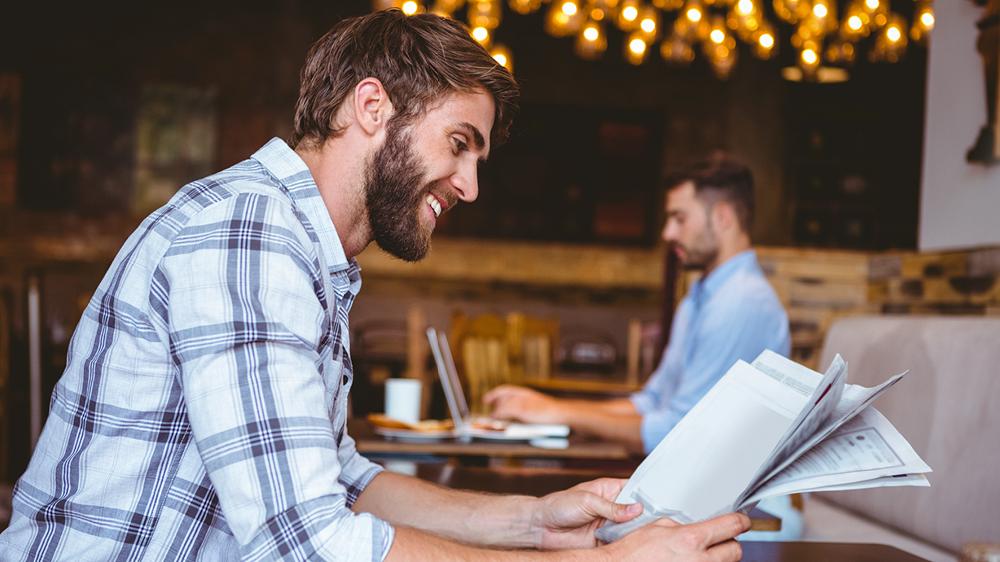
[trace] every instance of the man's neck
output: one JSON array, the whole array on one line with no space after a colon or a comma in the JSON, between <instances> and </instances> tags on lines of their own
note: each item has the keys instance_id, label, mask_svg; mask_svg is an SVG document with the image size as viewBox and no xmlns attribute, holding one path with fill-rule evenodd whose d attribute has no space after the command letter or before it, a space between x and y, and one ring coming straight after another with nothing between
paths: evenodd
<instances>
[{"instance_id":1,"label":"man's neck","mask_svg":"<svg viewBox=\"0 0 1000 562\"><path fill-rule=\"evenodd\" d=\"M306 165L312 175L336 230L347 258L352 258L359 254L371 242L372 236L364 196L364 181L366 154L355 146L347 136L329 139L321 145L301 145L295 149Z\"/></svg>"},{"instance_id":2,"label":"man's neck","mask_svg":"<svg viewBox=\"0 0 1000 562\"><path fill-rule=\"evenodd\" d=\"M741 234L738 238L727 244L720 244L719 252L715 260L706 267L702 279L706 278L715 270L720 266L739 254L751 249L752 247L748 236Z\"/></svg>"}]
</instances>

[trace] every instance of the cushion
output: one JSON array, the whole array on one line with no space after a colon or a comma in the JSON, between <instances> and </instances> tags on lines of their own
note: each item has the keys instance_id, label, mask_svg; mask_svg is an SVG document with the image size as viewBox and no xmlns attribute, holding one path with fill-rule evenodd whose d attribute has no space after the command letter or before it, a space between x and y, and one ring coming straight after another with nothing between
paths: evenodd
<instances>
[{"instance_id":1,"label":"cushion","mask_svg":"<svg viewBox=\"0 0 1000 562\"><path fill-rule=\"evenodd\" d=\"M819 494L827 500L893 528L957 553L966 542L1000 542L1000 359L1000 318L919 316L866 316L841 319L829 329L819 364L823 369L837 352L849 362L849 382L870 386L908 368L912 372L874 404L900 431L935 472L928 475L932 488L901 488Z\"/></svg>"}]
</instances>

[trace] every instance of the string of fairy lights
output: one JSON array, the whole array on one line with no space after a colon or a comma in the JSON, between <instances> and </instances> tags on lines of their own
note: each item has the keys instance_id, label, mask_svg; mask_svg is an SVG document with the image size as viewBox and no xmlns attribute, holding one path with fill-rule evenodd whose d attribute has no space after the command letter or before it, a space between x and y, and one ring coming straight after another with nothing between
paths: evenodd
<instances>
[{"instance_id":1,"label":"string of fairy lights","mask_svg":"<svg viewBox=\"0 0 1000 562\"><path fill-rule=\"evenodd\" d=\"M719 78L727 78L738 60L740 42L746 44L753 55L761 59L774 58L779 48L778 24L792 26L790 45L796 54L797 65L783 69L786 79L825 80L847 79L845 69L854 63L860 50L866 47L868 61L894 63L903 57L910 43L924 44L935 24L932 0L899 0L895 2L913 4L911 21L892 9L889 0L840 0L843 7L839 15L837 0L771 0L771 10L766 8L767 0L506 0L431 0L426 4L420 0L373 0L373 10L398 8L408 15L430 11L441 16L460 18L462 9L472 37L490 51L498 62L513 72L514 59L510 47L493 41L494 35L504 20L504 3L511 12L524 15L545 9L544 30L553 37L574 37L574 52L581 58L592 60L603 57L608 49L607 29L613 25L625 33L622 55L632 65L644 64L658 43L660 56L672 65L689 65L701 53Z\"/></svg>"}]
</instances>

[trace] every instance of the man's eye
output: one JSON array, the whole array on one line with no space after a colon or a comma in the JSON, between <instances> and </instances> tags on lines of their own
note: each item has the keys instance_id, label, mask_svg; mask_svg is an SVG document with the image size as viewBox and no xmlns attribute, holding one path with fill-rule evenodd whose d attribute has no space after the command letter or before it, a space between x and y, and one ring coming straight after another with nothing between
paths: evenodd
<instances>
[{"instance_id":1,"label":"man's eye","mask_svg":"<svg viewBox=\"0 0 1000 562\"><path fill-rule=\"evenodd\" d=\"M467 150L468 150L468 145L461 140L453 137L453 150L456 155Z\"/></svg>"}]
</instances>

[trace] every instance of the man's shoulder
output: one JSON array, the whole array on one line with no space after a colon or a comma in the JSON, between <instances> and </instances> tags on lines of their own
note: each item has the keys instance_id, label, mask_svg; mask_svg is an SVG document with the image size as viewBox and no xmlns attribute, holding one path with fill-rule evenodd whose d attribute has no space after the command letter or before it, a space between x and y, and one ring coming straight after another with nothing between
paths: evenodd
<instances>
[{"instance_id":1,"label":"man's shoulder","mask_svg":"<svg viewBox=\"0 0 1000 562\"><path fill-rule=\"evenodd\" d=\"M741 269L729 278L718 290L712 300L723 306L762 311L772 310L784 314L784 308L773 287L760 268L755 266Z\"/></svg>"},{"instance_id":2,"label":"man's shoulder","mask_svg":"<svg viewBox=\"0 0 1000 562\"><path fill-rule=\"evenodd\" d=\"M162 207L150 215L148 219L162 235L172 238L185 230L198 229L224 221L228 228L238 228L242 225L259 227L263 224L288 227L298 230L300 226L308 229L305 218L298 210L296 202L282 183L272 175L258 162L251 158L238 163L226 169L186 184ZM173 231L173 237L163 230Z\"/></svg>"},{"instance_id":3,"label":"man's shoulder","mask_svg":"<svg viewBox=\"0 0 1000 562\"><path fill-rule=\"evenodd\" d=\"M291 205L292 201L288 194L279 181L275 178L258 162L251 158L211 175L193 181L183 186L168 203L166 208L189 215L198 213L203 210L234 199L240 196L257 195L271 199L277 199Z\"/></svg>"}]
</instances>

